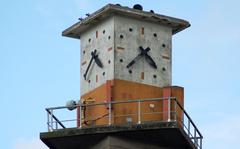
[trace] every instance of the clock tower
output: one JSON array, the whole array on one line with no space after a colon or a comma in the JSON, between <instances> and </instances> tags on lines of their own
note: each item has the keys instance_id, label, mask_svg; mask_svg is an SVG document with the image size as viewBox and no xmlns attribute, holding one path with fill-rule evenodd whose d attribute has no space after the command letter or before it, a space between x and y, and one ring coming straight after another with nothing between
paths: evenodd
<instances>
[{"instance_id":1,"label":"clock tower","mask_svg":"<svg viewBox=\"0 0 240 149\"><path fill-rule=\"evenodd\" d=\"M81 59L80 63L81 71L80 75L81 85L81 98L78 103L74 101L69 101L66 106L47 108L47 124L49 132L41 133L40 138L50 149L124 149L144 149L148 148L155 149L202 149L202 135L187 113L184 108L184 87L172 86L172 37L177 33L191 26L187 21L155 13L153 10L148 11L144 11L141 5L135 4L133 8L125 7L118 5L108 4L99 10L91 14L87 14L87 18L80 18L80 21L63 31L61 35L81 40ZM66 119L63 113L56 112L63 109L73 110L77 109L73 119Z\"/></svg>"},{"instance_id":2,"label":"clock tower","mask_svg":"<svg viewBox=\"0 0 240 149\"><path fill-rule=\"evenodd\" d=\"M63 36L80 39L81 43L81 72L80 76L81 80L81 103L97 103L122 100L147 99L152 98L177 97L183 107L183 87L172 87L172 36L190 26L187 21L157 14L152 11L150 12L142 11L141 5L135 5L134 9L123 7L116 5L109 4L103 8L65 30ZM101 125L106 123L108 120L103 118L108 109L107 105L106 107L86 109L84 116L87 126L92 123ZM123 108L114 108L114 115L120 115L130 111L137 110L127 104ZM157 106L160 111L166 110L164 103L159 102L155 102L153 106ZM126 118L115 118L112 123L122 123L126 122ZM146 118L145 120L150 121L158 119L164 119L164 115L160 116ZM143 111L150 112L147 105ZM93 120L89 120L93 115L97 117ZM132 116L132 121L136 121L136 117Z\"/></svg>"}]
</instances>

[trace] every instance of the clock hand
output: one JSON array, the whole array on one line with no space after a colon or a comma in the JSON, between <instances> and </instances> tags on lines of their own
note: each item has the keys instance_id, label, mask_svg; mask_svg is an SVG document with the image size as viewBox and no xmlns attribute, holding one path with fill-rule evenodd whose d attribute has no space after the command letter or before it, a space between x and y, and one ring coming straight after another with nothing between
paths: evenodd
<instances>
[{"instance_id":1,"label":"clock hand","mask_svg":"<svg viewBox=\"0 0 240 149\"><path fill-rule=\"evenodd\" d=\"M145 56L146 60L153 68L157 69L157 66L153 59L152 60L151 56L149 56L146 52Z\"/></svg>"},{"instance_id":2,"label":"clock hand","mask_svg":"<svg viewBox=\"0 0 240 149\"><path fill-rule=\"evenodd\" d=\"M102 63L98 57L99 56L95 53L97 52L95 49L94 53L96 54L92 55L94 59L94 60L99 67L102 68L103 68L103 64Z\"/></svg>"},{"instance_id":3,"label":"clock hand","mask_svg":"<svg viewBox=\"0 0 240 149\"><path fill-rule=\"evenodd\" d=\"M148 53L151 49L148 47L145 49L141 46L139 48L142 54L144 55Z\"/></svg>"},{"instance_id":4,"label":"clock hand","mask_svg":"<svg viewBox=\"0 0 240 149\"><path fill-rule=\"evenodd\" d=\"M142 46L138 47L140 48L142 54L145 56L146 60L153 68L157 69L157 65L156 64L152 58L152 57L148 55L148 53L151 49L148 47L145 49L144 50Z\"/></svg>"},{"instance_id":5,"label":"clock hand","mask_svg":"<svg viewBox=\"0 0 240 149\"><path fill-rule=\"evenodd\" d=\"M157 69L157 65L156 64L152 58L152 57L148 55L148 52L151 50L148 46L145 50L142 46L139 47L140 51L140 54L130 62L127 66L127 68L131 67L134 63L135 65L135 62L139 60L142 56L145 56L146 60L153 68Z\"/></svg>"},{"instance_id":6,"label":"clock hand","mask_svg":"<svg viewBox=\"0 0 240 149\"><path fill-rule=\"evenodd\" d=\"M84 72L84 76L83 74L85 81L86 79L86 77L90 67L94 58L93 54L94 55L95 52L96 54L95 50L94 52L91 52L91 54L92 56L88 66L85 73Z\"/></svg>"},{"instance_id":7,"label":"clock hand","mask_svg":"<svg viewBox=\"0 0 240 149\"><path fill-rule=\"evenodd\" d=\"M135 65L136 60L137 61L143 56L141 52L140 54L131 61L126 67L128 68L132 66L134 63Z\"/></svg>"}]
</instances>

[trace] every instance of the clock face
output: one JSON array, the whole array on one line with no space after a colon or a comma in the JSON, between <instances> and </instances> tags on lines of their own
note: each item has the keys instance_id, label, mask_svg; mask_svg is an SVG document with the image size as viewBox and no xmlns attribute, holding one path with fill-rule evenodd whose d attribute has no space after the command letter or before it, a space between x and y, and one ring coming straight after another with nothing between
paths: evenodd
<instances>
[{"instance_id":1,"label":"clock face","mask_svg":"<svg viewBox=\"0 0 240 149\"><path fill-rule=\"evenodd\" d=\"M115 56L115 78L140 83L156 86L162 87L171 85L171 35L172 37L171 28L159 25L121 17L117 17L115 23L115 45L116 49Z\"/></svg>"},{"instance_id":2,"label":"clock face","mask_svg":"<svg viewBox=\"0 0 240 149\"><path fill-rule=\"evenodd\" d=\"M161 87L167 86L171 85L171 44L172 30L168 27L123 17L115 16L93 27L81 35L81 93L82 95L106 83L107 80L119 79Z\"/></svg>"},{"instance_id":3,"label":"clock face","mask_svg":"<svg viewBox=\"0 0 240 149\"><path fill-rule=\"evenodd\" d=\"M113 25L113 19L110 18L110 19L103 22L103 23L98 25L82 34L81 39L81 93L82 95L106 83L106 80L112 80L114 75L113 74L114 55L113 32L114 34Z\"/></svg>"}]
</instances>

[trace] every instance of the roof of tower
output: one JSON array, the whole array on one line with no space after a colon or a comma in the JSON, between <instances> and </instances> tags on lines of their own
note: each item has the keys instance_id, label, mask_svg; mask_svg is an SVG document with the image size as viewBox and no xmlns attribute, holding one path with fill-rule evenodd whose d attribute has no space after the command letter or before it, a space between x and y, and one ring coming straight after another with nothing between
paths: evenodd
<instances>
[{"instance_id":1,"label":"roof of tower","mask_svg":"<svg viewBox=\"0 0 240 149\"><path fill-rule=\"evenodd\" d=\"M172 28L172 34L175 34L185 29L190 26L190 22L180 19L167 16L154 13L153 11L149 12L132 8L120 6L121 5L108 4L102 8L85 18L63 31L62 34L63 36L75 38L80 39L80 35L85 31L92 26L96 25L99 22L111 16L115 15L119 15L134 18L140 20L146 21L168 26Z\"/></svg>"}]
</instances>

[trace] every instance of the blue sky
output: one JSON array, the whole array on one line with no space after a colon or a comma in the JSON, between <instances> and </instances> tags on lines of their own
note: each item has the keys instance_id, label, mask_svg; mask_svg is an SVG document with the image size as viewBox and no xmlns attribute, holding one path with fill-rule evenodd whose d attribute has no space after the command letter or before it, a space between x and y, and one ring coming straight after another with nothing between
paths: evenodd
<instances>
[{"instance_id":1,"label":"blue sky","mask_svg":"<svg viewBox=\"0 0 240 149\"><path fill-rule=\"evenodd\" d=\"M64 105L67 100L72 99L78 99L80 96L80 47L80 43L78 40L61 37L61 32L87 13L91 13L96 10L109 3L119 3L126 6L132 7L134 3L139 3L143 5L145 10L153 9L155 12L188 20L193 26L173 37L173 84L185 87L185 107L188 112L196 124L204 135L204 149L216 149L235 148L238 146L238 136L240 133L239 87L240 79L239 59L240 53L240 25L239 10L240 1L234 0L209 0L193 1L187 0L179 1L175 0L171 1L152 1L140 0L136 1L104 0L100 1L92 0L72 0L68 1L46 0L26 0L22 1L4 0L0 0L0 34L0 98L1 104L0 113L1 121L0 126L2 134L0 137L0 148L5 149L47 149L39 140L39 132L46 131L46 114L44 110L45 107Z\"/></svg>"}]
</instances>

